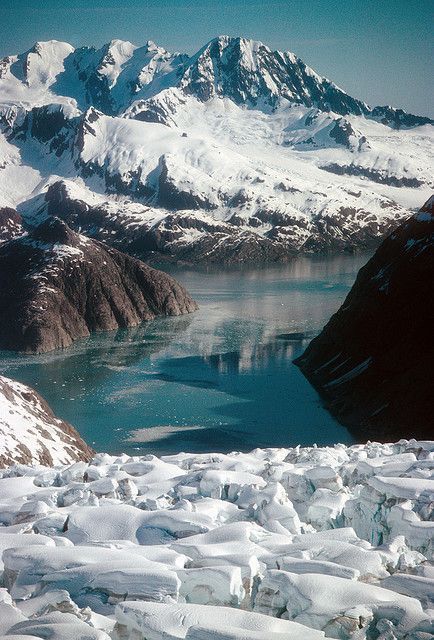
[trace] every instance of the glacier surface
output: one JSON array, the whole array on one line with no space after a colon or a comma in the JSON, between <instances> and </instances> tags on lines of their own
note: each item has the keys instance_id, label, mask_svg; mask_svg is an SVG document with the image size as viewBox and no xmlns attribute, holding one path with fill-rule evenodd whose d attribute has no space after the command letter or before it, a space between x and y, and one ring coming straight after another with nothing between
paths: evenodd
<instances>
[{"instance_id":1,"label":"glacier surface","mask_svg":"<svg viewBox=\"0 0 434 640\"><path fill-rule=\"evenodd\" d=\"M402 441L392 444L368 443L364 445L255 450L249 453L176 454L161 457L96 454L91 461L48 467L16 463L0 471L0 549L2 553L0 599L0 638L79 640L264 640L318 640L324 636L344 640L428 640L434 634L433 501L434 442Z\"/></svg>"}]
</instances>

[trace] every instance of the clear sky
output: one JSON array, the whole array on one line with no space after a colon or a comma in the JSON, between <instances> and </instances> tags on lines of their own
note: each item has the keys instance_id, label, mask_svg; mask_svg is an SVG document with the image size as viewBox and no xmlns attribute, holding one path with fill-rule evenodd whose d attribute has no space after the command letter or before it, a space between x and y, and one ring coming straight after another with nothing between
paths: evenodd
<instances>
[{"instance_id":1,"label":"clear sky","mask_svg":"<svg viewBox=\"0 0 434 640\"><path fill-rule=\"evenodd\" d=\"M434 0L91 0L2 0L0 15L0 55L22 52L28 49L35 41L52 39L65 40L75 46L88 45L99 46L115 37L143 45L150 38L167 49L192 53L212 38L220 34L237 35L257 39L276 49L293 51L319 73L328 77L352 95L374 105L390 104L420 115L434 116L434 84L433 77L434 43L433 32Z\"/></svg>"}]
</instances>

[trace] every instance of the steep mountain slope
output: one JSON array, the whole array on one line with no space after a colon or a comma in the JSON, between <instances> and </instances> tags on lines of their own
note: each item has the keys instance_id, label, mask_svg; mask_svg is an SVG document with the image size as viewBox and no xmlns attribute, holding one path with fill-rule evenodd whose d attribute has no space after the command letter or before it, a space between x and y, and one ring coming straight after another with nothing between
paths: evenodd
<instances>
[{"instance_id":1,"label":"steep mountain slope","mask_svg":"<svg viewBox=\"0 0 434 640\"><path fill-rule=\"evenodd\" d=\"M433 196L416 215L402 225L384 241L373 257L360 272L353 287L339 311L334 315L318 337L313 340L304 353L296 362L324 397L330 410L361 438L386 438L410 434L425 437L432 437L434 402L432 379L432 365L434 357L434 342L432 328L434 324L434 198Z\"/></svg>"},{"instance_id":2,"label":"steep mountain slope","mask_svg":"<svg viewBox=\"0 0 434 640\"><path fill-rule=\"evenodd\" d=\"M75 429L69 424L57 418L45 401L36 391L29 387L6 377L0 376L0 469L15 463L52 466L63 464L70 464L77 461L89 461L95 453L81 438Z\"/></svg>"},{"instance_id":3,"label":"steep mountain slope","mask_svg":"<svg viewBox=\"0 0 434 640\"><path fill-rule=\"evenodd\" d=\"M220 36L192 56L171 54L149 41L143 48L116 39L99 49L73 47L54 41L36 44L28 53L4 58L0 63L0 206L17 209L28 225L42 220L47 213L40 203L54 181L67 181L69 195L80 192L75 209L98 200L103 213L92 235L110 240L115 208L119 211L116 242L124 235L123 246L147 257L154 252L186 261L246 262L285 261L299 251L350 250L374 246L427 197L433 184L432 121L387 107L370 107L345 93L329 80L319 76L292 53L273 51L258 41ZM127 221L131 211L135 221L133 238ZM77 218L75 230L91 231ZM139 242L136 237L137 224L141 227Z\"/></svg>"},{"instance_id":4,"label":"steep mountain slope","mask_svg":"<svg viewBox=\"0 0 434 640\"><path fill-rule=\"evenodd\" d=\"M21 217L15 210L8 207L0 208L0 245L23 234L24 232L22 225L22 221Z\"/></svg>"},{"instance_id":5,"label":"steep mountain slope","mask_svg":"<svg viewBox=\"0 0 434 640\"><path fill-rule=\"evenodd\" d=\"M150 268L142 262L75 233L60 219L51 217L29 234L5 244L0 250L0 348L39 353L69 346L73 340L87 336L92 331L103 331L136 325L159 315L179 315L194 311L197 307L184 288L168 275Z\"/></svg>"}]
</instances>

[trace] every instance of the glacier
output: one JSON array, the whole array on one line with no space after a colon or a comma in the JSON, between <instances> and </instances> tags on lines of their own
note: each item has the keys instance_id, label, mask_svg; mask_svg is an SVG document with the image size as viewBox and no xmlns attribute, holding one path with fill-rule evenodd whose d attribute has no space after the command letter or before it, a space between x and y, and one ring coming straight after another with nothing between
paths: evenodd
<instances>
[{"instance_id":1,"label":"glacier","mask_svg":"<svg viewBox=\"0 0 434 640\"><path fill-rule=\"evenodd\" d=\"M434 635L433 572L434 441L401 440L397 443L298 447L287 449L257 449L247 453L182 453L160 457L95 454L91 460L56 462L53 467L15 463L0 470L0 548L2 552L0 599L0 638L41 638L92 640L264 640L339 638L343 640L426 640Z\"/></svg>"}]
</instances>

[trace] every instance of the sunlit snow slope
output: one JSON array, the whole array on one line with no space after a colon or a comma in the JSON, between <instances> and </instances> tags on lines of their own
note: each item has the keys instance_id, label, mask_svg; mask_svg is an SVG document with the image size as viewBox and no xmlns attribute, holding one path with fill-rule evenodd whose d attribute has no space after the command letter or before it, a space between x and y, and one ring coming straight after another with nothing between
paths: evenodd
<instances>
[{"instance_id":1,"label":"sunlit snow slope","mask_svg":"<svg viewBox=\"0 0 434 640\"><path fill-rule=\"evenodd\" d=\"M94 452L81 438L77 432L71 425L56 417L45 401L30 387L0 375L0 468L15 463L51 465L66 464L81 460L89 460Z\"/></svg>"},{"instance_id":2,"label":"sunlit snow slope","mask_svg":"<svg viewBox=\"0 0 434 640\"><path fill-rule=\"evenodd\" d=\"M28 225L52 213L64 218L78 230L143 256L162 255L192 262L283 262L296 253L371 247L429 197L433 184L432 121L388 107L371 107L350 96L327 79L319 76L292 53L273 51L258 41L220 36L192 56L170 53L149 41L143 48L116 39L99 49L75 48L56 41L37 43L30 51L0 60L0 206L18 210Z\"/></svg>"}]
</instances>

